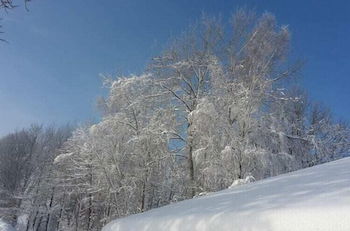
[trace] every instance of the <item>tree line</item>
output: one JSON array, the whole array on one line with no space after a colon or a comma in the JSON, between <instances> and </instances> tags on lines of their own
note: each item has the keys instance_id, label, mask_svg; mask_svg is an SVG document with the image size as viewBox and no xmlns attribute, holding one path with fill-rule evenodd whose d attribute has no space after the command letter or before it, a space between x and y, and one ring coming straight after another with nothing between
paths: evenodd
<instances>
[{"instance_id":1,"label":"tree line","mask_svg":"<svg viewBox=\"0 0 350 231\"><path fill-rule=\"evenodd\" d=\"M153 58L143 74L113 78L106 77L104 83L109 92L108 97L99 101L99 107L103 114L100 122L74 128L42 128L37 126L8 135L0 140L0 208L0 215L10 223L16 223L25 231L68 230L98 230L112 219L142 212L171 203L227 188L238 180L251 179L257 180L341 158L349 153L350 143L350 131L346 122L334 120L329 109L322 105L311 101L304 90L298 87L295 80L301 66L299 62L288 61L290 34L288 28L277 24L273 15L266 13L259 16L249 10L238 10L226 24L216 17L204 17L174 41L158 56Z\"/></svg>"}]
</instances>

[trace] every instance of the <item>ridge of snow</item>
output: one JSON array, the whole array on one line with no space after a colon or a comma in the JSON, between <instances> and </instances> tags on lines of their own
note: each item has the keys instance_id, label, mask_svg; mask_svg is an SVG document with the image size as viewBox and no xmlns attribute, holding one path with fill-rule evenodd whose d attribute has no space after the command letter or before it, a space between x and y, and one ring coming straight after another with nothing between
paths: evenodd
<instances>
[{"instance_id":1,"label":"ridge of snow","mask_svg":"<svg viewBox=\"0 0 350 231\"><path fill-rule=\"evenodd\" d=\"M105 226L101 231L160 231L164 230L175 231L252 231L308 231L312 230L325 231L350 231L350 157L285 174L255 182L238 186L204 196L180 202L142 213L115 220Z\"/></svg>"}]
</instances>

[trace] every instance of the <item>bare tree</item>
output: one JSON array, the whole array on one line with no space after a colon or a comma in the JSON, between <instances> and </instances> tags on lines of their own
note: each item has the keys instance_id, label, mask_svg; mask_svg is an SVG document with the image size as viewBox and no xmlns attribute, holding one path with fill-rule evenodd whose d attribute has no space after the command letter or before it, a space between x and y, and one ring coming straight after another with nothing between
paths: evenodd
<instances>
[{"instance_id":1,"label":"bare tree","mask_svg":"<svg viewBox=\"0 0 350 231\"><path fill-rule=\"evenodd\" d=\"M18 5L15 4L15 1L11 0L0 0L0 10L4 10L7 14L8 11L13 9L17 7ZM28 11L27 4L27 3L31 1L32 0L24 0L25 7ZM0 41L5 42L6 42L6 40L2 38L0 38ZM4 26L0 25L0 29ZM0 30L0 33L4 33L4 32ZM1 17L0 20L2 19Z\"/></svg>"}]
</instances>

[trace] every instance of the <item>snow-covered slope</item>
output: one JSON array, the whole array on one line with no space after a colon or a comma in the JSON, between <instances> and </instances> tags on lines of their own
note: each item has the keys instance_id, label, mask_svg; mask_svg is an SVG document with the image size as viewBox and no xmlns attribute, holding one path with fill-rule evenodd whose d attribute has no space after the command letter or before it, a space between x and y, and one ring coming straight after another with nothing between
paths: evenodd
<instances>
[{"instance_id":1,"label":"snow-covered slope","mask_svg":"<svg viewBox=\"0 0 350 231\"><path fill-rule=\"evenodd\" d=\"M15 231L15 229L10 225L4 222L0 219L0 231Z\"/></svg>"},{"instance_id":2,"label":"snow-covered slope","mask_svg":"<svg viewBox=\"0 0 350 231\"><path fill-rule=\"evenodd\" d=\"M228 231L313 231L350 231L350 157L340 160L278 176L214 193L210 195L177 203L157 209L151 210L142 214L135 215L113 221L103 228L103 231Z\"/></svg>"}]
</instances>

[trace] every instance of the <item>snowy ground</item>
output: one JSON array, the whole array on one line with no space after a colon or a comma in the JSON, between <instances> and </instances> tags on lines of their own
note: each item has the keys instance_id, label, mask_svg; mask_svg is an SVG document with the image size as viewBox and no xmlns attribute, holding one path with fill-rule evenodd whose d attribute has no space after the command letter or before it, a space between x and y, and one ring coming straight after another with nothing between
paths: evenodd
<instances>
[{"instance_id":1,"label":"snowy ground","mask_svg":"<svg viewBox=\"0 0 350 231\"><path fill-rule=\"evenodd\" d=\"M7 224L0 219L0 231L15 231L15 229L11 226L8 224Z\"/></svg>"},{"instance_id":2,"label":"snowy ground","mask_svg":"<svg viewBox=\"0 0 350 231\"><path fill-rule=\"evenodd\" d=\"M103 228L103 231L228 231L336 231L350 231L350 157L340 160L267 179L253 183L246 184L198 198L185 201L149 211L142 214L135 215L113 221Z\"/></svg>"}]
</instances>

